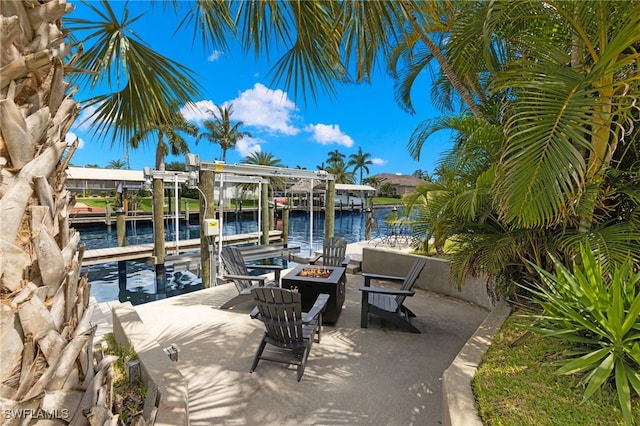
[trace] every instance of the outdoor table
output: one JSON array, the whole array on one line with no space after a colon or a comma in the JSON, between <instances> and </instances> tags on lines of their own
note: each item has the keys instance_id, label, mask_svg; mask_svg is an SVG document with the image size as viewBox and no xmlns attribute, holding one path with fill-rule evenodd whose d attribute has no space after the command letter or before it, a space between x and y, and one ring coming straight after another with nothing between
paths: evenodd
<instances>
[{"instance_id":1,"label":"outdoor table","mask_svg":"<svg viewBox=\"0 0 640 426\"><path fill-rule=\"evenodd\" d=\"M283 288L290 289L297 289L301 295L303 311L307 312L311 309L318 295L322 293L331 295L323 315L323 323L335 323L339 317L345 298L345 282L341 279L347 271L344 267L320 266L302 264L297 266L282 277L281 284ZM328 277L304 276L300 275L304 269L326 270L331 272Z\"/></svg>"}]
</instances>

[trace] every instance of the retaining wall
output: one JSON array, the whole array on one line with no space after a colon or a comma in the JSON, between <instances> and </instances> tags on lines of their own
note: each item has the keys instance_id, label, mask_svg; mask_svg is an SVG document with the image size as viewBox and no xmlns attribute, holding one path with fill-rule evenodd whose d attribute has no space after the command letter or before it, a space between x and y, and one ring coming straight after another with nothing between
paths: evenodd
<instances>
[{"instance_id":1,"label":"retaining wall","mask_svg":"<svg viewBox=\"0 0 640 426\"><path fill-rule=\"evenodd\" d=\"M116 342L122 346L133 347L137 354L140 363L142 378L147 388L147 399L145 403L144 416L146 420L151 420L151 424L172 426L189 425L187 381L166 354L155 339L151 338L147 328L130 302L118 304L112 308L113 320L113 331Z\"/></svg>"}]
</instances>

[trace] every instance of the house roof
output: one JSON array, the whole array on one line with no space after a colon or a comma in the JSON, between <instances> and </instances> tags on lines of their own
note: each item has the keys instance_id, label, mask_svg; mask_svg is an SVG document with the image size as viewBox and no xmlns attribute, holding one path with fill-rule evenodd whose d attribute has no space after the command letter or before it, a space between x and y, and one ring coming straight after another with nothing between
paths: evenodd
<instances>
[{"instance_id":1,"label":"house roof","mask_svg":"<svg viewBox=\"0 0 640 426\"><path fill-rule=\"evenodd\" d=\"M415 187L426 182L425 180L409 175L396 174L386 173L375 174L374 177L378 178L381 184L388 182L392 183L394 185L410 187Z\"/></svg>"},{"instance_id":2,"label":"house roof","mask_svg":"<svg viewBox=\"0 0 640 426\"><path fill-rule=\"evenodd\" d=\"M355 191L375 192L376 189L368 185L346 184L340 184L336 183L335 186L336 191L350 191L357 192ZM308 180L300 180L286 190L291 193L308 193L310 189L310 185ZM314 185L313 190L316 191L324 191L326 187L324 182L321 182Z\"/></svg>"},{"instance_id":3,"label":"house roof","mask_svg":"<svg viewBox=\"0 0 640 426\"><path fill-rule=\"evenodd\" d=\"M84 180L117 181L138 182L145 182L144 175L142 170L105 169L101 168L79 167L69 166L67 169L67 179Z\"/></svg>"}]
</instances>

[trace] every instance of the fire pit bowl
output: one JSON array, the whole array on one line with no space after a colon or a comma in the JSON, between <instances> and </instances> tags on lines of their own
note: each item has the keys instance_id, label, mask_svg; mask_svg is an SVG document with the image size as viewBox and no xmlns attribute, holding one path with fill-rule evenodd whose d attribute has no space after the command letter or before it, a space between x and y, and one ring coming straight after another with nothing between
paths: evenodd
<instances>
[{"instance_id":1,"label":"fire pit bowl","mask_svg":"<svg viewBox=\"0 0 640 426\"><path fill-rule=\"evenodd\" d=\"M328 278L331 274L332 271L328 269L319 267L314 267L312 268L303 268L298 274L298 276L305 277L324 278Z\"/></svg>"}]
</instances>

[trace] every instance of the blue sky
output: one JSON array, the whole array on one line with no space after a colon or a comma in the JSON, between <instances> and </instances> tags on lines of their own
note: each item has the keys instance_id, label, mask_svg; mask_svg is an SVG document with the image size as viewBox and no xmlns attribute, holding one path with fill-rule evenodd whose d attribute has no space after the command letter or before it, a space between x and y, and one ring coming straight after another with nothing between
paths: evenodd
<instances>
[{"instance_id":1,"label":"blue sky","mask_svg":"<svg viewBox=\"0 0 640 426\"><path fill-rule=\"evenodd\" d=\"M426 75L417 81L413 91L413 99L416 115L411 115L403 111L394 101L393 80L386 73L382 65L369 84L340 85L332 98L321 93L315 102L308 96L306 104L301 95L296 100L282 83L273 83L268 70L279 57L257 58L252 53L244 54L236 42L230 42L227 50L205 50L198 39L194 44L191 29L175 33L179 18L170 11L163 12L161 8L148 9L148 2L129 2L130 16L146 11L145 16L138 20L135 27L136 33L148 44L158 51L190 68L197 74L203 90L202 98L193 100L198 109L183 109L185 117L199 126L207 116L204 112L207 108L216 110L215 105L234 105L232 119L245 122L242 129L251 133L252 137L241 140L235 149L227 151L227 163L237 163L255 150L271 153L289 167L312 169L326 161L330 151L338 150L346 155L347 159L361 147L364 152L370 154L374 164L369 166L369 174L386 173L410 174L419 169L432 172L442 152L451 146L446 132L434 135L423 148L419 162L412 159L407 152L407 140L419 122L441 114L430 105L430 82ZM77 166L96 164L104 168L111 159L125 161L126 152L121 142L111 146L111 138L102 138L93 134L86 124L81 124L88 111L84 111L71 130L68 139L81 138L81 147L74 155L72 163ZM129 152L130 167L136 169L154 165L155 139L149 139L141 149ZM220 147L203 140L196 146L195 139L187 137L192 152L199 155L202 160L212 161L221 158ZM69 16L88 17L93 13L79 2L73 2L77 9ZM74 99L81 101L92 95L82 88ZM183 157L168 156L165 161L184 161ZM121 10L125 2L114 2L113 6L116 11Z\"/></svg>"}]
</instances>

